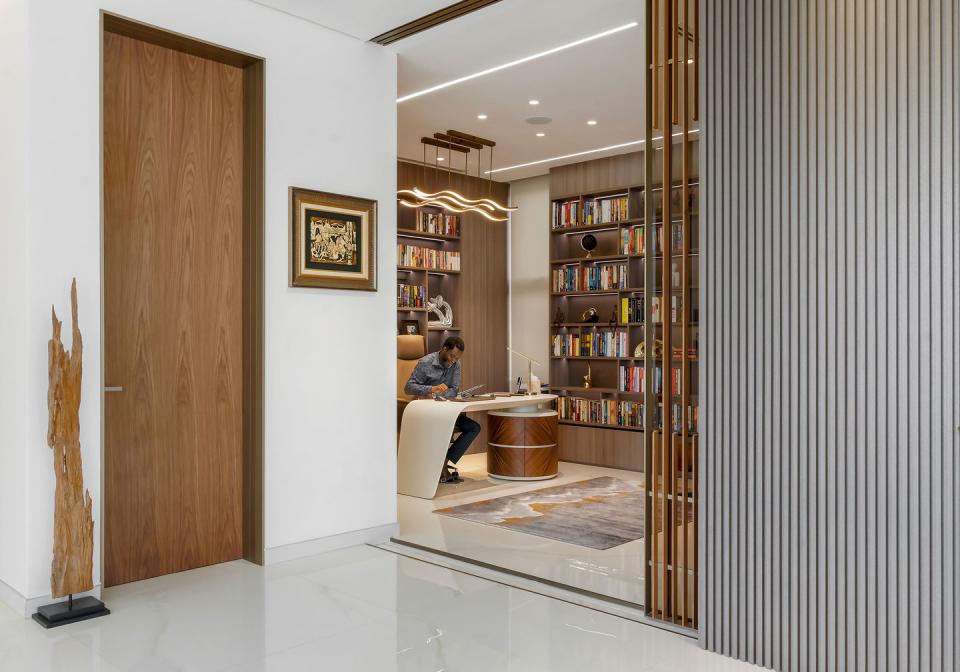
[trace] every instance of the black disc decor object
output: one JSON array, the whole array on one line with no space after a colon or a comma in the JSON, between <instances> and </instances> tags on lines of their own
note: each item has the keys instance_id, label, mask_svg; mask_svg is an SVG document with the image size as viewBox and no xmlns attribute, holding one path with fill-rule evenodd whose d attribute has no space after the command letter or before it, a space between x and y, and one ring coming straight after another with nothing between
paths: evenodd
<instances>
[{"instance_id":1,"label":"black disc decor object","mask_svg":"<svg viewBox=\"0 0 960 672\"><path fill-rule=\"evenodd\" d=\"M581 315L581 323L594 323L599 322L599 313L596 307L590 307L585 310Z\"/></svg>"},{"instance_id":2,"label":"black disc decor object","mask_svg":"<svg viewBox=\"0 0 960 672\"><path fill-rule=\"evenodd\" d=\"M586 258L591 258L591 253L597 246L597 240L595 236L589 233L582 236L580 243L582 248L587 252Z\"/></svg>"}]
</instances>

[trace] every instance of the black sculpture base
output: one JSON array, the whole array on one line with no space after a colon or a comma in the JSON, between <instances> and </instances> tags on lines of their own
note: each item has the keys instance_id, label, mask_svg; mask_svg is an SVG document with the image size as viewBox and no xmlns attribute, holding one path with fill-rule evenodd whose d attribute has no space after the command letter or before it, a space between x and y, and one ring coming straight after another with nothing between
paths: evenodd
<instances>
[{"instance_id":1,"label":"black sculpture base","mask_svg":"<svg viewBox=\"0 0 960 672\"><path fill-rule=\"evenodd\" d=\"M40 607L37 612L33 614L32 618L45 628L52 628L104 616L110 614L104 603L94 597L88 596L74 600L71 595L69 600Z\"/></svg>"}]
</instances>

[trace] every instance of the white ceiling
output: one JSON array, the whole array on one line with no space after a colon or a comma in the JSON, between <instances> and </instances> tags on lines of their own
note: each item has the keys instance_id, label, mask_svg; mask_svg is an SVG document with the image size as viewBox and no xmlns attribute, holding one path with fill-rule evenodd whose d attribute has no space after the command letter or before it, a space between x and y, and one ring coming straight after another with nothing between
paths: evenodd
<instances>
[{"instance_id":1,"label":"white ceiling","mask_svg":"<svg viewBox=\"0 0 960 672\"><path fill-rule=\"evenodd\" d=\"M453 0L252 0L259 4L277 9L363 40L368 40L385 32L452 4Z\"/></svg>"},{"instance_id":2,"label":"white ceiling","mask_svg":"<svg viewBox=\"0 0 960 672\"><path fill-rule=\"evenodd\" d=\"M421 137L451 128L496 140L495 167L503 167L642 139L643 41L642 0L502 0L490 6L388 46L398 54L398 94L403 95L549 49L632 22L641 22L635 28L398 104L398 153L402 158L422 159ZM454 0L253 0L364 40L452 4ZM631 147L495 174L495 179L509 181L548 172L551 166L637 150ZM533 126L524 121L530 116L548 116L554 120L546 126ZM542 101L536 107L527 104L533 98ZM477 119L479 112L489 115L485 122ZM587 126L587 119L596 119L597 126ZM476 153L469 172L476 172Z\"/></svg>"},{"instance_id":3,"label":"white ceiling","mask_svg":"<svg viewBox=\"0 0 960 672\"><path fill-rule=\"evenodd\" d=\"M396 43L392 47L398 54L398 92L400 96L565 44L637 20L641 26L398 104L398 152L401 157L422 160L421 137L451 128L495 140L495 167L502 167L642 139L643 63L642 4L641 0L601 0L589 3L578 0L504 0L491 6ZM508 181L546 173L551 166L637 150L637 146L495 174L495 180ZM554 119L549 125L535 126L524 122L530 116L546 116ZM454 154L454 166L462 166L462 155ZM476 118L480 112L489 115L484 122ZM587 119L596 119L597 126L587 126ZM528 100L539 99L540 105L530 106ZM535 136L537 131L546 133L541 139Z\"/></svg>"}]
</instances>

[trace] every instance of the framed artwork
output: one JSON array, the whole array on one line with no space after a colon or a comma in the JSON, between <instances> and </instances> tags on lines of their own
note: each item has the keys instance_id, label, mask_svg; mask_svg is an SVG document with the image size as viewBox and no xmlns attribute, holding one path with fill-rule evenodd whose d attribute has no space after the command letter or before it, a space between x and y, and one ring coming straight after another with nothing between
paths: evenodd
<instances>
[{"instance_id":1,"label":"framed artwork","mask_svg":"<svg viewBox=\"0 0 960 672\"><path fill-rule=\"evenodd\" d=\"M419 320L411 319L401 320L400 331L399 329L401 335L420 335L420 324Z\"/></svg>"},{"instance_id":2,"label":"framed artwork","mask_svg":"<svg viewBox=\"0 0 960 672\"><path fill-rule=\"evenodd\" d=\"M292 187L289 189L290 207L290 287L311 287L376 291L376 265L377 201Z\"/></svg>"}]
</instances>

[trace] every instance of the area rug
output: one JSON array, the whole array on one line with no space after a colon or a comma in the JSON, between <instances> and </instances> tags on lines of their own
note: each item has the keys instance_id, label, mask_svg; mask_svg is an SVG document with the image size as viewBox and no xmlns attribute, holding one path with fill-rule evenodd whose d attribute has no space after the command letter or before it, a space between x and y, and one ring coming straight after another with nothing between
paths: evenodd
<instances>
[{"instance_id":1,"label":"area rug","mask_svg":"<svg viewBox=\"0 0 960 672\"><path fill-rule=\"evenodd\" d=\"M599 550L605 550L643 537L644 501L643 484L639 481L625 481L610 477L599 477L593 479L490 499L463 505L434 510L439 514L479 523L498 526L513 530Z\"/></svg>"}]
</instances>

